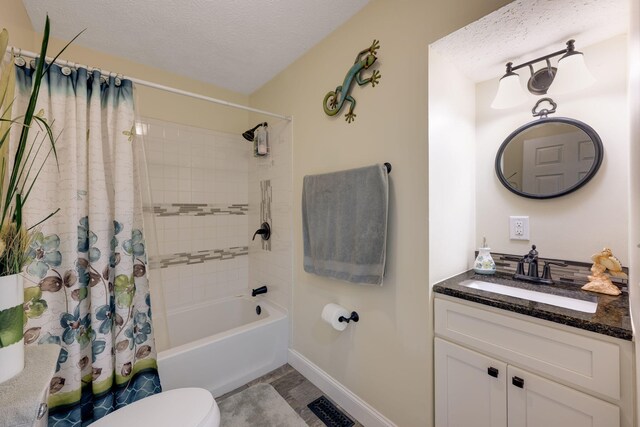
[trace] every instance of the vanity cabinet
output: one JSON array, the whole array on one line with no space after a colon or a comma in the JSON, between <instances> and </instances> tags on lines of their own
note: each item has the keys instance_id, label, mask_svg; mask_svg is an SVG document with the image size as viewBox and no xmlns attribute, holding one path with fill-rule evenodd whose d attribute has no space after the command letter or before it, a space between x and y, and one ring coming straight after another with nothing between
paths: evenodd
<instances>
[{"instance_id":1,"label":"vanity cabinet","mask_svg":"<svg viewBox=\"0 0 640 427\"><path fill-rule=\"evenodd\" d=\"M467 302L459 303L453 298L436 297L435 302L435 423L436 427L557 427L589 426L596 427L633 426L633 414L632 353L630 342L576 332L568 327L557 328L537 319L529 319L525 316Z\"/></svg>"}]
</instances>

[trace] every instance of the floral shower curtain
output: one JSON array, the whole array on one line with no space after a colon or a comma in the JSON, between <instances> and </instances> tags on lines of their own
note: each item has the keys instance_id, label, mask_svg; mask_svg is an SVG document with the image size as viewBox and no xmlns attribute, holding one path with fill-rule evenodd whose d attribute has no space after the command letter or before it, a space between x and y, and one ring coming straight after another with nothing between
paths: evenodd
<instances>
[{"instance_id":1,"label":"floral shower curtain","mask_svg":"<svg viewBox=\"0 0 640 427\"><path fill-rule=\"evenodd\" d=\"M136 143L135 132L133 86L131 81L101 76L100 72L54 66L43 80L36 111L50 124L57 139L56 148L59 167L50 156L31 194L25 215L26 225L33 224L59 208L58 212L41 226L31 247L32 261L25 270L25 345L56 343L62 348L50 389L50 426L78 426L87 424L126 404L160 391L150 304L140 184L137 165L142 155L142 143ZM24 111L30 91L33 69L28 65L17 69L16 111Z\"/></svg>"}]
</instances>

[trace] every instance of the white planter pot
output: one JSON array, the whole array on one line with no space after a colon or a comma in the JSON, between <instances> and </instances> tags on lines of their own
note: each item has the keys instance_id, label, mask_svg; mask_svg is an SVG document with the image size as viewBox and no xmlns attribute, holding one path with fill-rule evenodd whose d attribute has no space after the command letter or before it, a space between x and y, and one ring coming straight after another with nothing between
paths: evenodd
<instances>
[{"instance_id":1,"label":"white planter pot","mask_svg":"<svg viewBox=\"0 0 640 427\"><path fill-rule=\"evenodd\" d=\"M24 356L23 319L24 313L23 309L24 295L23 280L22 276L17 274L6 276L0 276L0 383L5 382L19 373L24 369Z\"/></svg>"}]
</instances>

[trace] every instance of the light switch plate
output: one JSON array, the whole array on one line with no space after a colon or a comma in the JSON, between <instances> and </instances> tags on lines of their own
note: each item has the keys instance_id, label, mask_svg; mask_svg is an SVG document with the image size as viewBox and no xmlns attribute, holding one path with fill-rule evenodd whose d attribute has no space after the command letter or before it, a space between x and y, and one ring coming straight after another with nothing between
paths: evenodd
<instances>
[{"instance_id":1,"label":"light switch plate","mask_svg":"<svg viewBox=\"0 0 640 427\"><path fill-rule=\"evenodd\" d=\"M509 220L510 240L530 240L529 216L510 216Z\"/></svg>"}]
</instances>

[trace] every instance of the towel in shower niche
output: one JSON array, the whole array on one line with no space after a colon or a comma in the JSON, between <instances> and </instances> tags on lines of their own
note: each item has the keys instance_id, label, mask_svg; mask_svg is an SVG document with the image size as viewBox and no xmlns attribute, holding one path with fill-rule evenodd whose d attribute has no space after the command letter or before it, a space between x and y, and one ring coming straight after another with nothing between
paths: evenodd
<instances>
[{"instance_id":1,"label":"towel in shower niche","mask_svg":"<svg viewBox=\"0 0 640 427\"><path fill-rule=\"evenodd\" d=\"M326 174L305 176L303 186L302 209L304 259L304 268L306 272L355 283L382 285L385 266L388 210L388 173L383 163L371 166Z\"/></svg>"}]
</instances>

